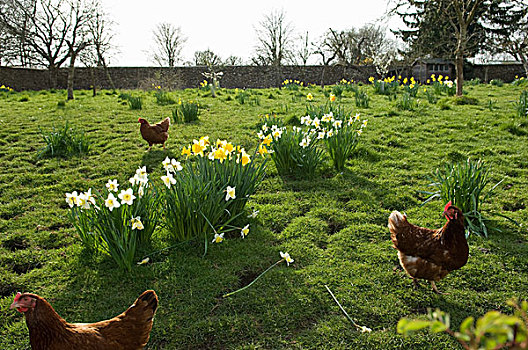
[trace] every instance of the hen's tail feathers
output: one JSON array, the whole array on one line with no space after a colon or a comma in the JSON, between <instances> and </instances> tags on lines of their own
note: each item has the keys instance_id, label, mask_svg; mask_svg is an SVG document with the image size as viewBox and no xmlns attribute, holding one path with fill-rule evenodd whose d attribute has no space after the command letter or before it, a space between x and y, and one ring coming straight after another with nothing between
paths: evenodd
<instances>
[{"instance_id":1,"label":"hen's tail feathers","mask_svg":"<svg viewBox=\"0 0 528 350\"><path fill-rule=\"evenodd\" d=\"M393 211L390 215L388 221L388 227L390 231L391 235L391 238L396 247L397 244L397 235L399 230L408 223L405 215L404 215L397 211Z\"/></svg>"},{"instance_id":2,"label":"hen's tail feathers","mask_svg":"<svg viewBox=\"0 0 528 350\"><path fill-rule=\"evenodd\" d=\"M168 132L168 131L170 124L170 118L168 117L162 121L157 124L162 128L163 133L164 132Z\"/></svg>"}]
</instances>

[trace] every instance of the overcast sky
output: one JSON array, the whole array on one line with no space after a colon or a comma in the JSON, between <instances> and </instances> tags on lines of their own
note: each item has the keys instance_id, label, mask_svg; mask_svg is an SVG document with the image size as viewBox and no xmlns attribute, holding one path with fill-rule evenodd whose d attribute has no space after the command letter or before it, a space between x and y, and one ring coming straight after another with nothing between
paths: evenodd
<instances>
[{"instance_id":1,"label":"overcast sky","mask_svg":"<svg viewBox=\"0 0 528 350\"><path fill-rule=\"evenodd\" d=\"M284 10L287 21L291 23L297 33L309 33L310 40L316 39L330 27L339 30L362 26L368 23L376 23L383 26L394 26L395 18L388 25L386 21L380 21L387 9L387 0L336 0L332 1L266 0L255 1L247 0L228 0L224 1L194 0L101 0L115 23L115 37L114 44L118 46L120 52L109 61L111 66L149 66L154 65L148 58L148 52L154 47L153 38L153 31L158 23L167 22L180 27L187 40L182 52L183 60L192 60L195 51L209 49L224 58L232 55L239 56L246 62L252 55L257 41L255 28L265 15L275 10Z\"/></svg>"}]
</instances>

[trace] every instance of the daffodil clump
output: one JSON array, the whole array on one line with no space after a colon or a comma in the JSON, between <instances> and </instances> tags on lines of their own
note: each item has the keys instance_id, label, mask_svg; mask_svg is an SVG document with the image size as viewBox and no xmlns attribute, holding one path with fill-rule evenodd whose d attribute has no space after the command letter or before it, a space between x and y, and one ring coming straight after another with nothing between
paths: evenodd
<instances>
[{"instance_id":1,"label":"daffodil clump","mask_svg":"<svg viewBox=\"0 0 528 350\"><path fill-rule=\"evenodd\" d=\"M172 112L173 119L176 124L181 123L188 123L196 121L200 118L198 117L199 113L199 108L200 106L198 102L192 101L182 101L181 98L178 102L178 105Z\"/></svg>"},{"instance_id":2,"label":"daffodil clump","mask_svg":"<svg viewBox=\"0 0 528 350\"><path fill-rule=\"evenodd\" d=\"M302 81L289 79L287 79L283 81L282 86L287 89L296 91L298 90L305 85Z\"/></svg>"},{"instance_id":3,"label":"daffodil clump","mask_svg":"<svg viewBox=\"0 0 528 350\"><path fill-rule=\"evenodd\" d=\"M312 108L308 108L306 116L301 118L301 124L307 126L309 129L308 133L314 135L317 140L321 140L325 143L327 151L333 163L334 167L337 171L343 171L345 163L357 146L361 135L368 122L367 119L361 119L359 113L353 115L340 107L331 104Z\"/></svg>"},{"instance_id":4,"label":"daffodil clump","mask_svg":"<svg viewBox=\"0 0 528 350\"><path fill-rule=\"evenodd\" d=\"M432 74L430 78L426 82L431 85L434 90L436 94L440 95L441 94L445 94L449 96L453 96L456 92L456 85L453 81L449 80L449 76L438 75Z\"/></svg>"},{"instance_id":5,"label":"daffodil clump","mask_svg":"<svg viewBox=\"0 0 528 350\"><path fill-rule=\"evenodd\" d=\"M395 76L389 77L384 78L383 80L379 79L375 79L372 75L369 79L369 82L371 82L375 93L383 95L394 95L397 91L399 84L400 86L399 80L397 80Z\"/></svg>"},{"instance_id":6,"label":"daffodil clump","mask_svg":"<svg viewBox=\"0 0 528 350\"><path fill-rule=\"evenodd\" d=\"M204 136L183 148L181 154L187 159L183 164L167 158L163 163L166 175L162 176L164 205L166 224L172 238L176 241L184 241L203 236L207 246L207 242L221 243L224 238L223 234L232 231L239 231L243 239L249 232L249 226L239 227L233 224L241 215L250 196L254 194L265 174L266 160L255 160L258 150L250 154L242 147L225 140L210 141L208 136Z\"/></svg>"},{"instance_id":7,"label":"daffodil clump","mask_svg":"<svg viewBox=\"0 0 528 350\"><path fill-rule=\"evenodd\" d=\"M3 83L0 87L0 92L12 92L14 91L11 87L7 86L6 87Z\"/></svg>"},{"instance_id":8,"label":"daffodil clump","mask_svg":"<svg viewBox=\"0 0 528 350\"><path fill-rule=\"evenodd\" d=\"M297 127L288 128L283 126L263 124L258 133L260 144L258 151L261 155L270 154L276 166L278 173L283 176L306 177L310 178L314 176L318 165L322 162L323 151L317 147L318 140L314 131L305 131L301 128Z\"/></svg>"},{"instance_id":9,"label":"daffodil clump","mask_svg":"<svg viewBox=\"0 0 528 350\"><path fill-rule=\"evenodd\" d=\"M69 207L68 217L78 233L85 248L92 252L102 251L110 255L120 267L130 270L138 252L150 244L152 234L159 220L159 198L154 187L149 181L146 167L137 168L136 174L129 179L128 183L120 184L114 179L109 179L102 192L92 192L91 188L86 192L79 192L75 191L65 194L65 200Z\"/></svg>"}]
</instances>

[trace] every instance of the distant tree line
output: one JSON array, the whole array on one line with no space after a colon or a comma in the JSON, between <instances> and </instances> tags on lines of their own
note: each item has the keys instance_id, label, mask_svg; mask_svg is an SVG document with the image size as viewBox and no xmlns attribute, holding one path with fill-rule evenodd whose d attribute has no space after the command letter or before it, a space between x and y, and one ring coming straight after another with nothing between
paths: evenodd
<instances>
[{"instance_id":1,"label":"distant tree line","mask_svg":"<svg viewBox=\"0 0 528 350\"><path fill-rule=\"evenodd\" d=\"M187 40L181 28L171 23L159 23L153 30L153 47L149 52L149 59L158 66L173 67L177 65L191 65L208 67L209 72L218 72L223 66L244 64L270 66L275 67L280 73L280 67L291 64L306 65L311 61L324 66L374 65L381 76L387 74L389 67L397 62L409 64L418 58L442 58L455 61L458 94L462 93L464 60L479 55L506 54L522 63L528 75L528 3L523 0L388 0L390 7L388 15L400 17L407 28L392 31L400 41L390 38L386 29L380 25L372 24L344 29L331 28L315 38L308 32L298 34L284 11L273 11L263 16L254 29L257 38L252 56L246 60L236 56L223 58L208 48L195 52L191 60L184 60L181 53ZM68 98L73 98L73 86L74 68L78 62L88 67L107 70L108 61L118 52L112 42L114 24L98 0L0 0L0 65L31 67L45 67L49 69L50 86L56 86L57 72L60 67L68 66Z\"/></svg>"}]
</instances>

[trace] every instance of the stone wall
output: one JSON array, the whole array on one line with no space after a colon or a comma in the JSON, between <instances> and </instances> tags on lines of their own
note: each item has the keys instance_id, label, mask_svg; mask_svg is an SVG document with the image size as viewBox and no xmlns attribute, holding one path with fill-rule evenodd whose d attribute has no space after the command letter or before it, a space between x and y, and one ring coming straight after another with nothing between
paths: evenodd
<instances>
[{"instance_id":1,"label":"stone wall","mask_svg":"<svg viewBox=\"0 0 528 350\"><path fill-rule=\"evenodd\" d=\"M374 66L354 66L350 67L336 66L325 67L321 66L284 66L279 68L254 66L229 66L222 69L224 74L221 80L221 86L228 88L263 88L280 86L285 79L295 79L308 83L329 85L343 79L366 82L370 76L377 76ZM151 88L153 84L169 88L196 88L205 77L201 74L206 71L206 67L183 67L167 68L145 67L109 67L109 73L116 87L122 89ZM35 69L0 67L0 83L11 87L17 90L40 90L51 88L48 70ZM507 64L509 65L477 65L469 67L466 75L466 79L477 77L484 81L498 78L507 82L513 80L516 75L525 75L521 65ZM94 84L99 88L112 88L103 69L76 68L74 85L76 89L88 89ZM58 73L57 88L64 89L67 84L67 68L61 68Z\"/></svg>"}]
</instances>

